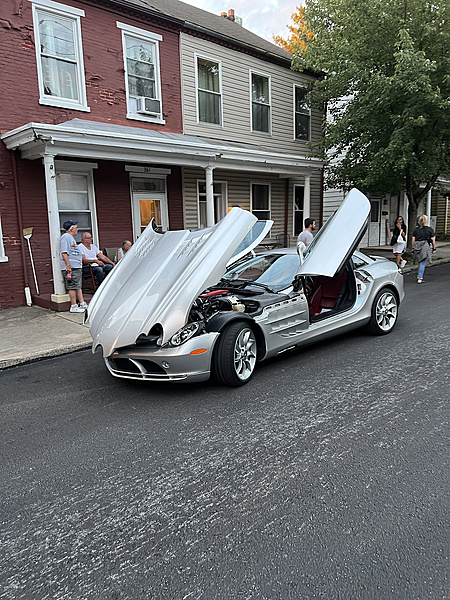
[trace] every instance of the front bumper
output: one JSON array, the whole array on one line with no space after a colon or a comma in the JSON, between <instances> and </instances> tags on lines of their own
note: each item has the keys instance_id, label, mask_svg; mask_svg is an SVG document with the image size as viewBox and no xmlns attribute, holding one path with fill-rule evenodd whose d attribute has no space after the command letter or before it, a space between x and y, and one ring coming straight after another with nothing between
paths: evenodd
<instances>
[{"instance_id":1,"label":"front bumper","mask_svg":"<svg viewBox=\"0 0 450 600\"><path fill-rule=\"evenodd\" d=\"M168 347L156 349L145 345L135 345L115 350L110 356L105 358L105 364L112 375L120 378L151 381L165 381L178 382L182 381L199 382L208 380L210 376L212 352L219 333L213 332L194 337L178 347Z\"/></svg>"}]
</instances>

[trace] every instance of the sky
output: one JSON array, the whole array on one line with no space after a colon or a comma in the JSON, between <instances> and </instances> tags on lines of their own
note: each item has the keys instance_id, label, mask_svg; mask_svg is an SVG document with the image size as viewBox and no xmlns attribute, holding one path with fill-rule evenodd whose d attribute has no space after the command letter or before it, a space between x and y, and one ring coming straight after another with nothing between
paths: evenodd
<instances>
[{"instance_id":1,"label":"sky","mask_svg":"<svg viewBox=\"0 0 450 600\"><path fill-rule=\"evenodd\" d=\"M289 33L286 27L287 24L291 23L291 14L296 10L296 6L300 4L300 0L266 0L182 0L187 3L219 15L222 12L226 12L230 9L234 9L236 15L242 18L244 27L249 30L266 39L273 42L272 34L281 35L286 38Z\"/></svg>"}]
</instances>

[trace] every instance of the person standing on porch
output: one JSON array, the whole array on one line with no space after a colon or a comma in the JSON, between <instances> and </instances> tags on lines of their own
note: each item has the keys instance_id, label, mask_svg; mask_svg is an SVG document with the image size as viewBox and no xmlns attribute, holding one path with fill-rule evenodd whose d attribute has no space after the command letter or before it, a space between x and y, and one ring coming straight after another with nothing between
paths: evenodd
<instances>
[{"instance_id":1,"label":"person standing on porch","mask_svg":"<svg viewBox=\"0 0 450 600\"><path fill-rule=\"evenodd\" d=\"M101 252L99 248L92 243L92 235L88 232L83 232L81 242L78 247L82 255L83 273L89 273L89 267L91 267L99 285L102 283L106 275L108 275L114 266L114 262Z\"/></svg>"},{"instance_id":2,"label":"person standing on porch","mask_svg":"<svg viewBox=\"0 0 450 600\"><path fill-rule=\"evenodd\" d=\"M82 292L82 255L78 248L75 238L78 232L77 222L69 220L64 222L63 226L65 232L60 239L60 263L66 289L69 295L71 305L70 312L84 312L87 307L87 303L84 300Z\"/></svg>"}]
</instances>

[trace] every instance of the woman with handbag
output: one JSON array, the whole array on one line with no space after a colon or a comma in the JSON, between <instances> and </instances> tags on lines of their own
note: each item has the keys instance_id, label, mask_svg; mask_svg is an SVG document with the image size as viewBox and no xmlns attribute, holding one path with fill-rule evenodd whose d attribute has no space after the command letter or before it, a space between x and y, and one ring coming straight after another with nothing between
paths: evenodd
<instances>
[{"instance_id":1,"label":"woman with handbag","mask_svg":"<svg viewBox=\"0 0 450 600\"><path fill-rule=\"evenodd\" d=\"M436 246L435 233L432 228L427 226L428 222L428 218L427 215L422 215L419 219L419 225L414 230L412 236L412 243L414 260L419 262L417 281L418 285L424 282L423 277L427 259L431 264L432 252L436 252Z\"/></svg>"},{"instance_id":2,"label":"woman with handbag","mask_svg":"<svg viewBox=\"0 0 450 600\"><path fill-rule=\"evenodd\" d=\"M402 216L398 216L395 222L391 243L396 260L396 264L401 268L405 267L406 261L401 258L404 251L406 247L407 239L407 229Z\"/></svg>"}]
</instances>

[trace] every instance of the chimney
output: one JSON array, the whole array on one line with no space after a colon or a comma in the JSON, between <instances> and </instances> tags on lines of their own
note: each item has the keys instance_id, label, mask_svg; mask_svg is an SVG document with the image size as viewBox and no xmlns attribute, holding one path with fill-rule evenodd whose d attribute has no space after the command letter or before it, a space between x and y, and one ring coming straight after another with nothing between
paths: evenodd
<instances>
[{"instance_id":1,"label":"chimney","mask_svg":"<svg viewBox=\"0 0 450 600\"><path fill-rule=\"evenodd\" d=\"M227 18L231 21L235 22L235 13L234 9L229 9L228 12Z\"/></svg>"},{"instance_id":2,"label":"chimney","mask_svg":"<svg viewBox=\"0 0 450 600\"><path fill-rule=\"evenodd\" d=\"M227 13L225 12L221 12L221 15L220 16L227 18Z\"/></svg>"}]
</instances>

